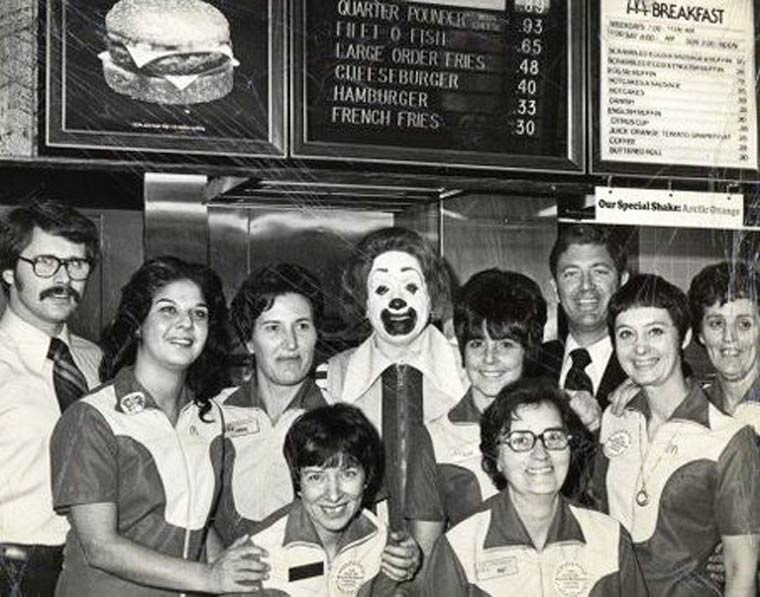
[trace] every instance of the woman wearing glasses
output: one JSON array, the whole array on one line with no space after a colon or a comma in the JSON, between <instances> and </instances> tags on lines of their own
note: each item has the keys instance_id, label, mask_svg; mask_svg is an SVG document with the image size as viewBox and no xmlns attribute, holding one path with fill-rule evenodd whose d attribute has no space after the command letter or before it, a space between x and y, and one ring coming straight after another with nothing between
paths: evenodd
<instances>
[{"instance_id":1,"label":"woman wearing glasses","mask_svg":"<svg viewBox=\"0 0 760 597\"><path fill-rule=\"evenodd\" d=\"M148 597L175 595L182 592L220 593L242 591L266 577L266 565L258 560L262 552L243 537L211 563L202 562L209 520L216 499L222 456L218 440L223 420L210 398L222 388L226 308L220 280L209 268L166 256L145 263L124 287L115 319L104 335L101 380L108 382L67 409L54 430L51 445L54 508L67 516L71 526L64 553L64 568L55 591L58 596L121 595Z\"/></svg>"},{"instance_id":2,"label":"woman wearing glasses","mask_svg":"<svg viewBox=\"0 0 760 597\"><path fill-rule=\"evenodd\" d=\"M523 379L503 389L481 419L481 445L483 466L499 490L498 494L483 502L474 514L451 529L435 543L426 573L423 594L433 597L463 597L479 595L586 595L637 597L646 593L629 537L619 524L608 516L572 505L560 492L572 460L577 457L573 441L584 426L569 406L567 396L546 380Z\"/></svg>"}]
</instances>

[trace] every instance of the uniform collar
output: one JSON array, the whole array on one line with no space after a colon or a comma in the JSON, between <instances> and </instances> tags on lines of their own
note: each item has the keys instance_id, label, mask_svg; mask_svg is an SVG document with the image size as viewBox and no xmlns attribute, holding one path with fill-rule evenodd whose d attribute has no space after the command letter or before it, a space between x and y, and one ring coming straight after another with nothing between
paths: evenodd
<instances>
[{"instance_id":1,"label":"uniform collar","mask_svg":"<svg viewBox=\"0 0 760 597\"><path fill-rule=\"evenodd\" d=\"M484 549L495 547L514 546L522 546L535 547L509 496L508 489L505 489L491 499L496 502L492 509L492 517L483 545ZM549 529L545 546L555 543L578 542L582 543L586 542L583 532L567 501L563 496L559 495L558 507Z\"/></svg>"},{"instance_id":2,"label":"uniform collar","mask_svg":"<svg viewBox=\"0 0 760 597\"><path fill-rule=\"evenodd\" d=\"M461 378L461 368L457 353L443 334L432 325L428 325L414 343L414 347L405 357L403 364L411 365L422 372L426 382L431 384L444 394L456 397L462 396L467 389ZM346 375L343 387L343 401L352 402L363 396L388 367L397 363L387 358L375 345L375 333L357 348L351 356L346 369Z\"/></svg>"},{"instance_id":3,"label":"uniform collar","mask_svg":"<svg viewBox=\"0 0 760 597\"><path fill-rule=\"evenodd\" d=\"M724 408L725 400L725 395L721 385L717 378L709 386L705 388L706 392L710 397L716 406L725 412ZM739 404L749 403L753 402L756 403L760 402L760 376L758 376L752 385L739 402Z\"/></svg>"},{"instance_id":4,"label":"uniform collar","mask_svg":"<svg viewBox=\"0 0 760 597\"><path fill-rule=\"evenodd\" d=\"M133 367L124 367L115 376L113 384L116 400L114 408L117 412L129 415L136 415L148 409L161 409L150 393L136 378ZM183 409L189 405L193 404L192 392L184 385L179 397L179 401Z\"/></svg>"},{"instance_id":5,"label":"uniform collar","mask_svg":"<svg viewBox=\"0 0 760 597\"><path fill-rule=\"evenodd\" d=\"M50 346L51 338L48 334L21 318L8 306L5 311L0 322L0 329L11 337L22 360L29 368L37 372L42 372ZM70 347L70 334L66 323L56 337Z\"/></svg>"},{"instance_id":6,"label":"uniform collar","mask_svg":"<svg viewBox=\"0 0 760 597\"><path fill-rule=\"evenodd\" d=\"M297 497L292 503L287 519L283 541L283 548L293 543L307 543L322 546L321 541L313 524L301 500ZM361 541L378 532L378 526L367 511L361 511L349 524L340 538L338 544L338 552L348 545Z\"/></svg>"},{"instance_id":7,"label":"uniform collar","mask_svg":"<svg viewBox=\"0 0 760 597\"><path fill-rule=\"evenodd\" d=\"M481 414L474 402L472 394L472 389L470 388L462 399L449 411L448 416L449 421L456 424L477 423L479 425Z\"/></svg>"},{"instance_id":8,"label":"uniform collar","mask_svg":"<svg viewBox=\"0 0 760 597\"><path fill-rule=\"evenodd\" d=\"M670 416L669 421L680 420L693 422L709 428L709 402L705 394L697 383L692 382L691 387L686 397L676 408ZM626 408L640 412L648 421L651 416L651 411L644 390L641 390L629 403Z\"/></svg>"},{"instance_id":9,"label":"uniform collar","mask_svg":"<svg viewBox=\"0 0 760 597\"><path fill-rule=\"evenodd\" d=\"M262 397L256 382L256 372L245 382L231 393L225 401L225 406L246 407L258 408L267 413L266 405ZM307 410L323 404L322 395L315 383L313 378L309 376L302 383L299 389L288 405L285 410L297 409L302 410Z\"/></svg>"}]
</instances>

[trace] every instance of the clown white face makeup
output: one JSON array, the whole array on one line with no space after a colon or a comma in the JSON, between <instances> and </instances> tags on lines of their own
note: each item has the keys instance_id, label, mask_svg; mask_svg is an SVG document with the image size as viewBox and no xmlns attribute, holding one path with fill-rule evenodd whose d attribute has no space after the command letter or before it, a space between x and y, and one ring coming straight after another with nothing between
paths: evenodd
<instances>
[{"instance_id":1,"label":"clown white face makeup","mask_svg":"<svg viewBox=\"0 0 760 597\"><path fill-rule=\"evenodd\" d=\"M418 258L402 251L388 251L375 258L367 282L367 315L379 341L395 346L406 345L413 341L423 330L427 324L430 313L430 297Z\"/></svg>"}]
</instances>

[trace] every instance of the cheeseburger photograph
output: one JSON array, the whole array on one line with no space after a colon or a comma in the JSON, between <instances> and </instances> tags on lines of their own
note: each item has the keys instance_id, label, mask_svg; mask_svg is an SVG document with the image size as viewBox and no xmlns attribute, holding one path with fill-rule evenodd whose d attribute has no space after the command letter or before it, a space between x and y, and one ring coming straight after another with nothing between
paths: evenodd
<instances>
[{"instance_id":1,"label":"cheeseburger photograph","mask_svg":"<svg viewBox=\"0 0 760 597\"><path fill-rule=\"evenodd\" d=\"M105 19L107 50L100 54L106 83L114 91L140 101L162 104L191 104L206 103L225 97L233 88L233 68L238 65L233 53L228 20L217 8L201 0L120 0L108 12Z\"/></svg>"}]
</instances>

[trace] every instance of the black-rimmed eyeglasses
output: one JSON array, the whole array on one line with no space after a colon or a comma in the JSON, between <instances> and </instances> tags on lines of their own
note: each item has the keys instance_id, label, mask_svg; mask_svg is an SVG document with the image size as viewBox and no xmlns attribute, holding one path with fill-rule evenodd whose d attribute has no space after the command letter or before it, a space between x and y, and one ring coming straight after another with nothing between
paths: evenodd
<instances>
[{"instance_id":1,"label":"black-rimmed eyeglasses","mask_svg":"<svg viewBox=\"0 0 760 597\"><path fill-rule=\"evenodd\" d=\"M76 281L82 281L87 279L91 272L92 267L92 263L89 259L75 257L71 258L61 259L53 255L40 255L31 259L21 256L17 258L30 264L36 276L43 278L51 278L64 266L70 278Z\"/></svg>"},{"instance_id":2,"label":"black-rimmed eyeglasses","mask_svg":"<svg viewBox=\"0 0 760 597\"><path fill-rule=\"evenodd\" d=\"M543 445L547 450L558 451L567 448L572 437L568 434L566 430L561 428L547 428L542 433L537 435L528 430L518 430L512 431L505 436L499 439L498 443L507 446L515 452L526 452L532 450L537 440L540 439Z\"/></svg>"}]
</instances>

